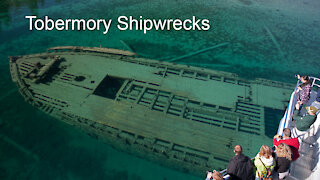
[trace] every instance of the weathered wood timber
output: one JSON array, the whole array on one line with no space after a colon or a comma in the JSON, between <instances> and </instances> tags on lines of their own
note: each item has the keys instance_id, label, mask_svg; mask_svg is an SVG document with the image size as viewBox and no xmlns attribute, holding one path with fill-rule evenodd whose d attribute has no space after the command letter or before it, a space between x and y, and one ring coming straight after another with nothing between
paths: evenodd
<instances>
[{"instance_id":1,"label":"weathered wood timber","mask_svg":"<svg viewBox=\"0 0 320 180\"><path fill-rule=\"evenodd\" d=\"M224 169L233 155L233 145L242 144L247 155L254 155L262 144L271 140L266 135L267 121L278 122L269 118L270 110L284 110L294 85L262 79L248 80L239 77L235 74L207 69L135 57L135 53L127 51L104 48L98 48L65 46L51 48L45 53L21 56L10 57L10 67L12 79L17 85L20 92L27 102L47 113L67 123L83 129L93 136L108 142L118 148L142 157L188 172L203 175L206 170L219 169Z\"/></svg>"}]
</instances>

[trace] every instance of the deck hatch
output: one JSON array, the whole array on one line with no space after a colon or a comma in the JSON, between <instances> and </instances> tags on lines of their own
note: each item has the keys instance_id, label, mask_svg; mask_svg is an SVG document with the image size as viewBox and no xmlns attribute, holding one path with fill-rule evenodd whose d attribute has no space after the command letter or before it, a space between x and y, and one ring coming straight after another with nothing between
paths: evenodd
<instances>
[{"instance_id":1,"label":"deck hatch","mask_svg":"<svg viewBox=\"0 0 320 180\"><path fill-rule=\"evenodd\" d=\"M125 79L117 77L109 76L107 75L101 82L98 86L93 93L93 94L104 97L111 99L115 99L117 93L125 81Z\"/></svg>"}]
</instances>

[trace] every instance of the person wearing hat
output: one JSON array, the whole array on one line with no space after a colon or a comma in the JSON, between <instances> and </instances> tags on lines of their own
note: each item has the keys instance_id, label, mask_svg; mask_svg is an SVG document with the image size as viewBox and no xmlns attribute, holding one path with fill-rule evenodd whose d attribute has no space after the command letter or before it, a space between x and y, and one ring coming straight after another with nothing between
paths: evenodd
<instances>
[{"instance_id":1,"label":"person wearing hat","mask_svg":"<svg viewBox=\"0 0 320 180\"><path fill-rule=\"evenodd\" d=\"M300 106L297 104L293 115L293 119L295 122L296 128L300 131L305 131L309 129L310 127L314 122L316 118L316 114L318 110L316 107L312 106L310 106L306 107L306 111L308 112L306 115L302 116L299 115L299 110Z\"/></svg>"}]
</instances>

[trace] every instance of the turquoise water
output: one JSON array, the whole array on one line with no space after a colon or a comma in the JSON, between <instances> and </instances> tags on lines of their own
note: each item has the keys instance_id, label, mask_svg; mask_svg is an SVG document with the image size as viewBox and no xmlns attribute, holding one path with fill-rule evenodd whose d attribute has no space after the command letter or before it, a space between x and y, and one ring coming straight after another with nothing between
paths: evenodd
<instances>
[{"instance_id":1,"label":"turquoise water","mask_svg":"<svg viewBox=\"0 0 320 180\"><path fill-rule=\"evenodd\" d=\"M19 94L15 85L11 82L8 65L8 55L16 55L31 54L45 51L48 47L68 45L85 46L98 46L124 49L123 41L131 47L141 56L156 59L167 60L222 43L228 42L228 45L208 51L199 55L179 60L177 63L188 64L236 73L244 78L264 78L287 82L295 82L294 74L298 73L319 76L320 60L320 25L320 3L315 0L299 0L298 2L269 0L230 0L200 1L164 0L158 1L128 0L112 1L94 0L90 1L80 0L76 1L52 0L1 0L0 5L0 101L0 179L128 179L132 180L143 179L202 179L197 177L160 166L156 164L116 150L109 145L88 136L83 132L45 115L25 102ZM210 19L210 31L150 31L145 34L141 31L119 31L116 27L116 18L121 15L155 19L164 18L177 18L184 19L193 17ZM40 17L47 15L53 18L94 18L113 19L113 25L106 36L99 31L29 31L25 15L36 15Z\"/></svg>"}]
</instances>

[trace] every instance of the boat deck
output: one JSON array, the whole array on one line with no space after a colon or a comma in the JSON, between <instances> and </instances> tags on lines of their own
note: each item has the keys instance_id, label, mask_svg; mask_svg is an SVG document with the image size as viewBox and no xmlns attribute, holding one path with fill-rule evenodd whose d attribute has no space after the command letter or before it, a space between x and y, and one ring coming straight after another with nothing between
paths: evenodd
<instances>
[{"instance_id":1,"label":"boat deck","mask_svg":"<svg viewBox=\"0 0 320 180\"><path fill-rule=\"evenodd\" d=\"M316 177L318 177L316 172L317 168L319 168L318 162L319 160L319 144L320 130L319 132L320 126L320 117L318 116L314 124L312 125L311 126L309 130L304 132L297 130L294 123L295 122L291 123L291 128L293 132L293 137L297 137L299 139L300 145L299 151L300 155L300 158L296 160L296 161L292 163L290 171L290 178L293 179L308 179L312 180ZM309 102L307 103L308 107L315 100L317 93L318 92L312 91L311 94ZM302 110L301 113L306 113L305 110Z\"/></svg>"},{"instance_id":2,"label":"boat deck","mask_svg":"<svg viewBox=\"0 0 320 180\"><path fill-rule=\"evenodd\" d=\"M71 48L66 50L56 49L48 53L11 58L11 71L13 80L18 84L21 92L29 102L42 110L71 124L90 127L98 134L104 134L110 132L113 136L124 139L127 144L136 144L169 159L183 162L182 164L190 163L189 170L195 165L202 167L201 171L209 168L222 169L228 164L228 160L233 156L233 146L241 142L247 154L251 156L255 154L261 143L271 141L267 134L268 124L274 120L269 111L274 110L282 111L285 107L293 85L261 79L247 80L237 77L235 74L176 64L132 57L132 54L118 55L102 52L90 52L86 49L76 50ZM40 72L45 71L48 75L43 77L38 82L32 79L36 62L46 66L49 62L56 63L51 69L41 68Z\"/></svg>"}]
</instances>

